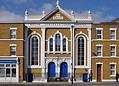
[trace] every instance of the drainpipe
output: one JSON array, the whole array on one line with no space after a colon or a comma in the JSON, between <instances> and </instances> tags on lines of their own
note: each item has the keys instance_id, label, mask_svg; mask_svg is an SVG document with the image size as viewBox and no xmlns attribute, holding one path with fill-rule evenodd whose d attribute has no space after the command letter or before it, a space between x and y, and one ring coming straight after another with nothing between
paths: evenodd
<instances>
[{"instance_id":1,"label":"drainpipe","mask_svg":"<svg viewBox=\"0 0 119 86\"><path fill-rule=\"evenodd\" d=\"M73 55L74 51L74 25L71 25L72 33L72 53L71 51L72 55L72 80L71 78L72 82L73 85L73 83L74 73L73 75L74 71L73 65L74 67L73 58L74 53Z\"/></svg>"}]
</instances>

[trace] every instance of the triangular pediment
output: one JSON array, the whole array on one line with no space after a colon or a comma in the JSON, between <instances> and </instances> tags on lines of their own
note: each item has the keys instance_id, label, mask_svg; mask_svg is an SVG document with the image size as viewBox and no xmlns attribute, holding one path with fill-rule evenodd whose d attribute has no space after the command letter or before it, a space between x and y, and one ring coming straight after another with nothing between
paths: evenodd
<instances>
[{"instance_id":1,"label":"triangular pediment","mask_svg":"<svg viewBox=\"0 0 119 86\"><path fill-rule=\"evenodd\" d=\"M41 21L72 21L72 19L71 15L70 15L62 9L61 8L57 8L55 9L41 19Z\"/></svg>"}]
</instances>

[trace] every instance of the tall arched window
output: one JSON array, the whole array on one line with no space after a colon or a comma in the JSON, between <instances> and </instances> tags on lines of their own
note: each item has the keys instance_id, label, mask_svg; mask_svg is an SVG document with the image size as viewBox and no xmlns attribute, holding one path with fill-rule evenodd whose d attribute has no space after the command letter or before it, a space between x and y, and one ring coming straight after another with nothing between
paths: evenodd
<instances>
[{"instance_id":1,"label":"tall arched window","mask_svg":"<svg viewBox=\"0 0 119 86\"><path fill-rule=\"evenodd\" d=\"M60 34L56 34L55 37L55 51L60 51L60 50L61 46L60 48L61 43L61 39Z\"/></svg>"},{"instance_id":2,"label":"tall arched window","mask_svg":"<svg viewBox=\"0 0 119 86\"><path fill-rule=\"evenodd\" d=\"M37 66L41 64L40 60L41 62L40 55L40 50L41 52L40 47L41 47L40 44L40 40L38 36L32 36L30 40L30 54L31 52L30 57L30 61L31 59L30 64L33 65L37 65Z\"/></svg>"},{"instance_id":3,"label":"tall arched window","mask_svg":"<svg viewBox=\"0 0 119 86\"><path fill-rule=\"evenodd\" d=\"M66 38L63 38L63 51L66 51Z\"/></svg>"},{"instance_id":4,"label":"tall arched window","mask_svg":"<svg viewBox=\"0 0 119 86\"><path fill-rule=\"evenodd\" d=\"M53 51L53 38L50 38L49 43L49 50L52 51Z\"/></svg>"},{"instance_id":5,"label":"tall arched window","mask_svg":"<svg viewBox=\"0 0 119 86\"><path fill-rule=\"evenodd\" d=\"M83 37L79 37L78 40L78 61L77 59L78 63L77 61L78 65L84 65L84 38Z\"/></svg>"}]
</instances>

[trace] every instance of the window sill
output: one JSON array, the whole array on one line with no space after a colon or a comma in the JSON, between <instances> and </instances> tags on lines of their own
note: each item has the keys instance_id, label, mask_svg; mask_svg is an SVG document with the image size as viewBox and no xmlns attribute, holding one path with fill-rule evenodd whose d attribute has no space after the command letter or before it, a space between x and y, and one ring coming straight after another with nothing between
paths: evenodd
<instances>
[{"instance_id":1,"label":"window sill","mask_svg":"<svg viewBox=\"0 0 119 86\"><path fill-rule=\"evenodd\" d=\"M116 75L110 75L110 77L116 77Z\"/></svg>"},{"instance_id":2,"label":"window sill","mask_svg":"<svg viewBox=\"0 0 119 86\"><path fill-rule=\"evenodd\" d=\"M115 58L117 56L110 56L111 58Z\"/></svg>"},{"instance_id":3,"label":"window sill","mask_svg":"<svg viewBox=\"0 0 119 86\"><path fill-rule=\"evenodd\" d=\"M41 68L41 66L37 66L33 65L35 66L28 66L28 68Z\"/></svg>"},{"instance_id":4,"label":"window sill","mask_svg":"<svg viewBox=\"0 0 119 86\"><path fill-rule=\"evenodd\" d=\"M52 54L68 54L72 52L68 51L45 51L45 53Z\"/></svg>"},{"instance_id":5,"label":"window sill","mask_svg":"<svg viewBox=\"0 0 119 86\"><path fill-rule=\"evenodd\" d=\"M75 68L88 68L88 66L82 65L78 66L75 66Z\"/></svg>"},{"instance_id":6,"label":"window sill","mask_svg":"<svg viewBox=\"0 0 119 86\"><path fill-rule=\"evenodd\" d=\"M116 39L110 39L110 41L116 41Z\"/></svg>"},{"instance_id":7,"label":"window sill","mask_svg":"<svg viewBox=\"0 0 119 86\"><path fill-rule=\"evenodd\" d=\"M102 58L104 56L97 56L97 58Z\"/></svg>"},{"instance_id":8,"label":"window sill","mask_svg":"<svg viewBox=\"0 0 119 86\"><path fill-rule=\"evenodd\" d=\"M10 40L16 40L16 38L10 38Z\"/></svg>"}]
</instances>

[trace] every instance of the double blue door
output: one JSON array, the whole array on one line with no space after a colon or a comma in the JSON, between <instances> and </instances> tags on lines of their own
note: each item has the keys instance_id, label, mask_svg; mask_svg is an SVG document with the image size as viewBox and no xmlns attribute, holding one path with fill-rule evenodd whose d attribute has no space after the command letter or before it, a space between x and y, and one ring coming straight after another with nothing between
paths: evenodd
<instances>
[{"instance_id":1,"label":"double blue door","mask_svg":"<svg viewBox=\"0 0 119 86\"><path fill-rule=\"evenodd\" d=\"M64 63L61 63L60 68L60 77L68 77L68 66L66 62L62 62Z\"/></svg>"},{"instance_id":2,"label":"double blue door","mask_svg":"<svg viewBox=\"0 0 119 86\"><path fill-rule=\"evenodd\" d=\"M56 66L54 62L50 62L48 65L48 77L55 77L56 75ZM60 66L60 77L68 77L68 66L66 62L62 62Z\"/></svg>"}]
</instances>

